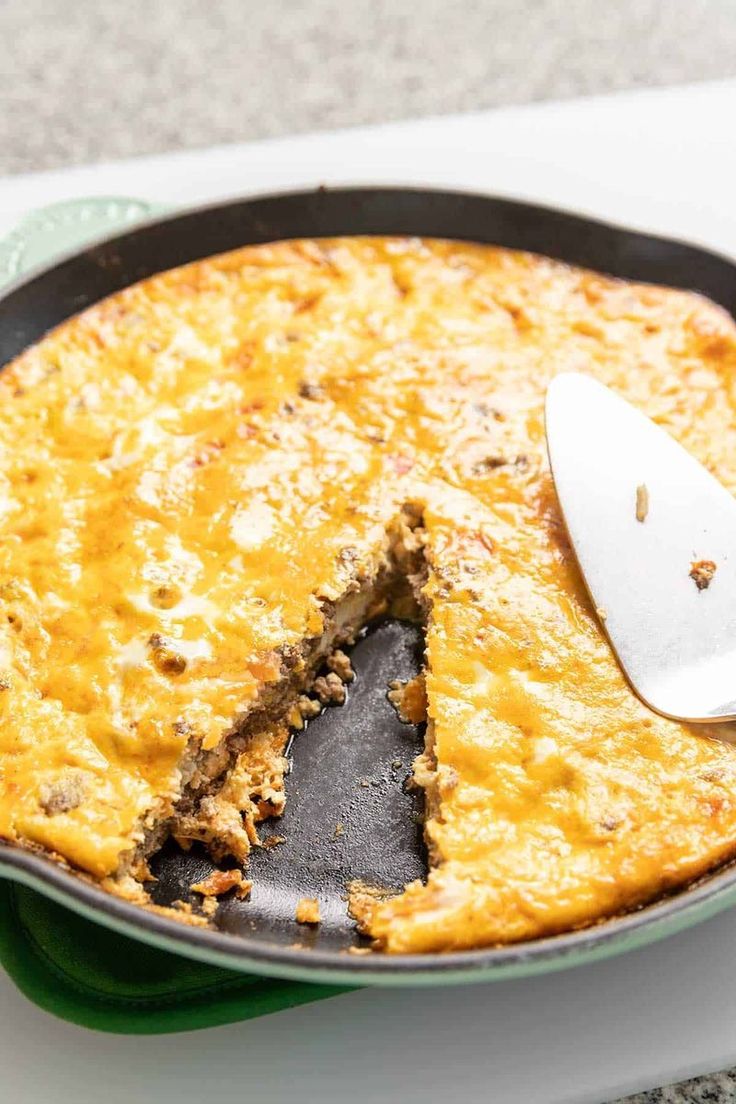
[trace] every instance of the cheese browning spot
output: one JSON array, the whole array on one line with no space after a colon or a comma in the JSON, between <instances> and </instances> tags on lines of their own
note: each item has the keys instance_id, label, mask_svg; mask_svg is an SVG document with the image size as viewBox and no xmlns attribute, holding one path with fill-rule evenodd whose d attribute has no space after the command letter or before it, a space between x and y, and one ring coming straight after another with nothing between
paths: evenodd
<instances>
[{"instance_id":1,"label":"cheese browning spot","mask_svg":"<svg viewBox=\"0 0 736 1104\"><path fill-rule=\"evenodd\" d=\"M186 658L178 652L158 633L153 633L149 639L149 645L152 651L153 662L159 672L166 675L175 676L182 674L186 670L187 664Z\"/></svg>"},{"instance_id":2,"label":"cheese browning spot","mask_svg":"<svg viewBox=\"0 0 736 1104\"><path fill-rule=\"evenodd\" d=\"M169 610L176 606L181 600L182 595L179 589L173 585L161 584L153 590L150 596L151 605L156 608L164 610Z\"/></svg>"},{"instance_id":3,"label":"cheese browning spot","mask_svg":"<svg viewBox=\"0 0 736 1104\"><path fill-rule=\"evenodd\" d=\"M701 591L709 587L712 580L717 569L717 565L711 560L702 560L692 562L689 575L694 581L698 590Z\"/></svg>"}]
</instances>

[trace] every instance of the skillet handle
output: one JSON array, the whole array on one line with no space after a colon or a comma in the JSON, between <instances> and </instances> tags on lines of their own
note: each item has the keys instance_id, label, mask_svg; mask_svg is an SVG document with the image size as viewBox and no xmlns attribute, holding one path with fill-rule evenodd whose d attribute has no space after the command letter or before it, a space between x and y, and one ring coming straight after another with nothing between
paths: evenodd
<instances>
[{"instance_id":1,"label":"skillet handle","mask_svg":"<svg viewBox=\"0 0 736 1104\"><path fill-rule=\"evenodd\" d=\"M123 197L98 196L63 201L34 210L25 215L6 235L0 238L0 289L17 279L30 269L48 264L55 258L93 241L112 236L125 228L167 211L163 205L143 200Z\"/></svg>"}]
</instances>

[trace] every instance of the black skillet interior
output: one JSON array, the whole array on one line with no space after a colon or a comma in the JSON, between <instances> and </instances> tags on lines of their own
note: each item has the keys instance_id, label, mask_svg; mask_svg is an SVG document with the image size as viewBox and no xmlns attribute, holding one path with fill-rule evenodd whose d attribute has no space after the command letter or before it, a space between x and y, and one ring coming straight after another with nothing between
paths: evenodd
<instances>
[{"instance_id":1,"label":"black skillet interior","mask_svg":"<svg viewBox=\"0 0 736 1104\"><path fill-rule=\"evenodd\" d=\"M421 800L405 786L411 761L422 743L422 732L400 722L385 696L390 679L411 677L421 664L421 635L415 627L387 621L368 632L352 652L357 675L344 707L330 707L293 741L286 814L265 831L286 841L254 854L248 871L255 884L250 902L224 901L217 926L239 940L187 928L109 899L57 868L40 876L48 885L141 929L167 933L184 947L201 945L224 955L238 948L257 962L290 966L296 957L318 960L321 968L346 970L354 962L358 978L365 961L339 953L360 941L346 912L345 889L350 879L397 887L423 874L425 863L420 828ZM695 247L624 230L554 210L471 194L385 188L316 191L244 200L181 214L138 228L68 258L11 289L0 302L0 364L4 364L55 325L94 302L156 272L243 245L293 237L369 234L402 234L462 239L530 250L617 276L701 291L733 313L736 309L736 266L725 259ZM188 887L213 867L205 853L196 848L186 854L170 844L154 859L157 901L193 900ZM573 936L531 944L516 951L489 950L462 957L465 966L492 967L495 959L542 957L608 937L631 917ZM295 903L302 895L319 897L324 921L318 929L299 927L294 922ZM0 845L13 868L38 871L43 861ZM656 909L676 909L688 892ZM447 971L459 957L449 955L437 967ZM646 922L646 909L635 922Z\"/></svg>"}]
</instances>

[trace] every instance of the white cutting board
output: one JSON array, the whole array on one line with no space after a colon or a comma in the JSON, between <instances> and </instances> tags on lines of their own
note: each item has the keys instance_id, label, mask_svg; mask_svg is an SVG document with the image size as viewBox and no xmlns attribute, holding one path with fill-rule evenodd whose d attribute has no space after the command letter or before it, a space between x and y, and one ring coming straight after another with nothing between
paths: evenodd
<instances>
[{"instance_id":1,"label":"white cutting board","mask_svg":"<svg viewBox=\"0 0 736 1104\"><path fill-rule=\"evenodd\" d=\"M134 1101L187 1104L209 1099L286 1101L425 1104L460 1098L506 1104L600 1104L625 1093L736 1064L736 910L657 945L610 961L536 979L433 991L361 991L251 1022L188 1036L136 1038L97 1035L55 1020L28 1003L0 975L0 1095L14 1104L127 1104ZM511 195L570 208L635 227L687 238L736 256L736 81L483 113L193 152L0 180L0 233L26 211L62 199L93 195L133 196L173 204L193 204L240 194L296 188L317 183L425 183Z\"/></svg>"}]
</instances>

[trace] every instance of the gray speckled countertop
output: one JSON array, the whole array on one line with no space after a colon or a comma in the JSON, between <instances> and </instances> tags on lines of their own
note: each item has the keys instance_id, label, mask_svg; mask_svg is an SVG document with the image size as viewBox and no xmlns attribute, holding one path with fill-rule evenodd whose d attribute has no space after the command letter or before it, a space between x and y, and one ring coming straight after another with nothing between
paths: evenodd
<instances>
[{"instance_id":1,"label":"gray speckled countertop","mask_svg":"<svg viewBox=\"0 0 736 1104\"><path fill-rule=\"evenodd\" d=\"M125 0L124 4L98 0L0 0L0 40L3 44L3 80L0 95L0 173L34 171L55 166L415 116L736 75L736 4L721 0L628 0L606 5L597 0L276 0L266 4L241 0ZM736 1100L736 1070L631 1097L626 1104L723 1104Z\"/></svg>"},{"instance_id":2,"label":"gray speckled countertop","mask_svg":"<svg viewBox=\"0 0 736 1104\"><path fill-rule=\"evenodd\" d=\"M597 0L266 0L126 0L122 3L105 0L0 0L0 42L4 45L0 98L0 172L32 171L52 166L421 115L734 75L736 71L736 5L728 0L623 0L607 4Z\"/></svg>"},{"instance_id":3,"label":"gray speckled countertop","mask_svg":"<svg viewBox=\"0 0 736 1104\"><path fill-rule=\"evenodd\" d=\"M736 1099L736 1070L699 1078L693 1080L629 1097L616 1104L732 1104Z\"/></svg>"}]
</instances>

